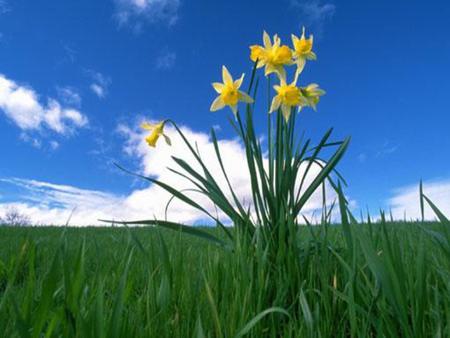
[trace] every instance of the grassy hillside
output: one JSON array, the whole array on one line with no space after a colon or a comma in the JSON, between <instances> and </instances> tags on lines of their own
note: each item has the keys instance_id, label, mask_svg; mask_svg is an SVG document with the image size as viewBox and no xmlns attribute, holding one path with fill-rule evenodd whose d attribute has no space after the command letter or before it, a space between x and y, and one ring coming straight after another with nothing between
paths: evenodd
<instances>
[{"instance_id":1,"label":"grassy hillside","mask_svg":"<svg viewBox=\"0 0 450 338\"><path fill-rule=\"evenodd\" d=\"M351 240L346 242L341 227L305 227L298 238L300 263L290 267L289 274L267 265L263 254L253 257L239 254L239 246L234 253L214 247L196 238L170 231L153 228L57 228L53 227L25 228L0 227L0 330L4 337L45 337L67 336L92 337L311 337L450 337L450 270L449 247L440 224L396 224L354 225L351 229Z\"/></svg>"}]
</instances>

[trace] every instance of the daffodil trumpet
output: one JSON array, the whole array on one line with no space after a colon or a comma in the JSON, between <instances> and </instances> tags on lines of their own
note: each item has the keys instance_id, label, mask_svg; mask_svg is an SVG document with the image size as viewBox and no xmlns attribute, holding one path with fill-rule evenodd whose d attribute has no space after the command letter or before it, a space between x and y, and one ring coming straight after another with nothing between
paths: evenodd
<instances>
[{"instance_id":1,"label":"daffodil trumpet","mask_svg":"<svg viewBox=\"0 0 450 338\"><path fill-rule=\"evenodd\" d=\"M271 113L280 109L286 122L289 120L290 115L293 108L299 108L302 106L307 105L307 102L304 97L300 88L296 84L296 78L291 84L287 84L285 79L282 76L280 79L280 84L273 86L277 94L273 97L269 113Z\"/></svg>"},{"instance_id":2,"label":"daffodil trumpet","mask_svg":"<svg viewBox=\"0 0 450 338\"><path fill-rule=\"evenodd\" d=\"M140 127L145 130L150 131L150 133L145 139L145 140L150 147L156 147L156 144L158 140L161 135L165 140L165 141L169 146L171 145L171 141L169 137L164 133L164 127L166 123L169 120L164 120L156 124L152 124L147 122L143 122Z\"/></svg>"}]
</instances>

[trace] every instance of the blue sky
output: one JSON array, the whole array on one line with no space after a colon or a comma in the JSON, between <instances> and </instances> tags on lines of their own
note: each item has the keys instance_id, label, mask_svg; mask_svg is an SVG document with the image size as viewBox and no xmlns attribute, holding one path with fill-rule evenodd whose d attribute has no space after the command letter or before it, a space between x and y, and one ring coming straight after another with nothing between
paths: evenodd
<instances>
[{"instance_id":1,"label":"blue sky","mask_svg":"<svg viewBox=\"0 0 450 338\"><path fill-rule=\"evenodd\" d=\"M97 200L127 198L145 186L112 168L111 161L115 160L135 169L152 173L148 160L136 138L136 125L143 118L153 119L170 118L200 135L213 126L220 126L219 137L232 140L234 135L225 118L230 112L209 113L209 107L215 95L210 83L220 79L220 68L224 63L235 76L251 70L248 45L261 42L262 32L278 33L287 44L291 33L299 34L302 24L315 35L315 49L319 61L309 64L302 76L303 83L318 82L327 92L316 113L311 110L301 111L301 122L307 134L316 140L330 127L335 127L335 137L353 136L351 146L340 167L349 184L346 192L358 207L385 208L405 197L422 177L441 206L450 204L450 164L446 152L450 148L448 94L450 90L450 47L449 32L450 3L443 1L311 1L289 0L267 1L106 0L96 1L81 0L55 1L0 0L0 206L14 205L39 215L40 201L45 200L45 212L60 216L54 209L72 207L70 194L59 201L54 191L67 189L76 194L94 194ZM11 98L11 90L19 90L22 96ZM36 119L31 122L24 121L30 114ZM21 103L11 108L13 98ZM261 109L261 120L265 121L265 111Z\"/></svg>"}]
</instances>

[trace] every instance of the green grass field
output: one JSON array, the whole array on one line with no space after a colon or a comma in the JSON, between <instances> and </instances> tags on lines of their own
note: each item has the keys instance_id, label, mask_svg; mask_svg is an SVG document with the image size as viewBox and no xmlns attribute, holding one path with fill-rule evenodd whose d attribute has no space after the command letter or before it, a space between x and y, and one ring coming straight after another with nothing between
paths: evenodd
<instances>
[{"instance_id":1,"label":"green grass field","mask_svg":"<svg viewBox=\"0 0 450 338\"><path fill-rule=\"evenodd\" d=\"M241 254L239 245L234 253L215 247L197 238L172 231L150 227L140 228L72 228L40 227L26 228L0 227L0 331L3 337L277 337L450 337L450 261L448 241L444 225L428 223L421 228L419 222L366 225L352 225L350 237L345 236L340 226L305 228L299 232L298 261L285 256L282 270L268 264L264 254Z\"/></svg>"}]
</instances>

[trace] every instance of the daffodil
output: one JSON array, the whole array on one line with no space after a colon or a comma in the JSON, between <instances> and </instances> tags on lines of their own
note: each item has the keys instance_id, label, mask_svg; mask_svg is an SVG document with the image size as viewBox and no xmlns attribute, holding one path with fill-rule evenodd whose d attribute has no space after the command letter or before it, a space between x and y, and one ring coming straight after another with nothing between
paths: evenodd
<instances>
[{"instance_id":1,"label":"daffodil","mask_svg":"<svg viewBox=\"0 0 450 338\"><path fill-rule=\"evenodd\" d=\"M281 77L280 80L280 85L275 85L274 88L277 93L274 97L272 101L271 107L269 113L276 111L280 108L284 117L287 122L291 113L292 108L299 107L306 105L306 101L302 94L301 90L296 84L296 79L291 84L287 84L285 78Z\"/></svg>"},{"instance_id":2,"label":"daffodil","mask_svg":"<svg viewBox=\"0 0 450 338\"><path fill-rule=\"evenodd\" d=\"M266 76L272 73L276 73L283 77L287 76L284 67L284 66L293 64L293 51L286 45L281 45L281 41L277 34L273 38L273 44L269 35L264 30L263 39L264 46L256 45L250 46L250 57L253 62L258 61L257 68L265 67L265 74Z\"/></svg>"},{"instance_id":3,"label":"daffodil","mask_svg":"<svg viewBox=\"0 0 450 338\"><path fill-rule=\"evenodd\" d=\"M299 38L292 34L292 41L294 48L293 56L296 64L297 64L297 73L301 73L304 67L307 60L316 60L317 58L316 54L312 51L313 45L313 35L311 34L308 39L306 39L305 32L305 27L303 27L302 36Z\"/></svg>"},{"instance_id":4,"label":"daffodil","mask_svg":"<svg viewBox=\"0 0 450 338\"><path fill-rule=\"evenodd\" d=\"M211 111L216 111L228 105L236 116L237 113L237 106L240 101L247 103L253 103L253 99L246 93L238 89L241 87L244 78L244 74L237 80L235 82L227 69L224 65L222 68L222 73L223 83L216 82L211 84L219 95L213 102L210 108Z\"/></svg>"},{"instance_id":5,"label":"daffodil","mask_svg":"<svg viewBox=\"0 0 450 338\"><path fill-rule=\"evenodd\" d=\"M165 140L168 145L171 145L171 141L169 137L165 134L164 133L164 128L166 121L162 121L156 124L152 124L145 122L141 123L141 128L152 132L145 139L149 146L151 147L155 147L158 140L160 136L163 136Z\"/></svg>"},{"instance_id":6,"label":"daffodil","mask_svg":"<svg viewBox=\"0 0 450 338\"><path fill-rule=\"evenodd\" d=\"M325 92L324 90L320 89L318 85L313 83L304 88L301 88L301 93L305 100L306 106L309 106L315 110L318 103L320 99L320 96L324 96Z\"/></svg>"}]
</instances>

